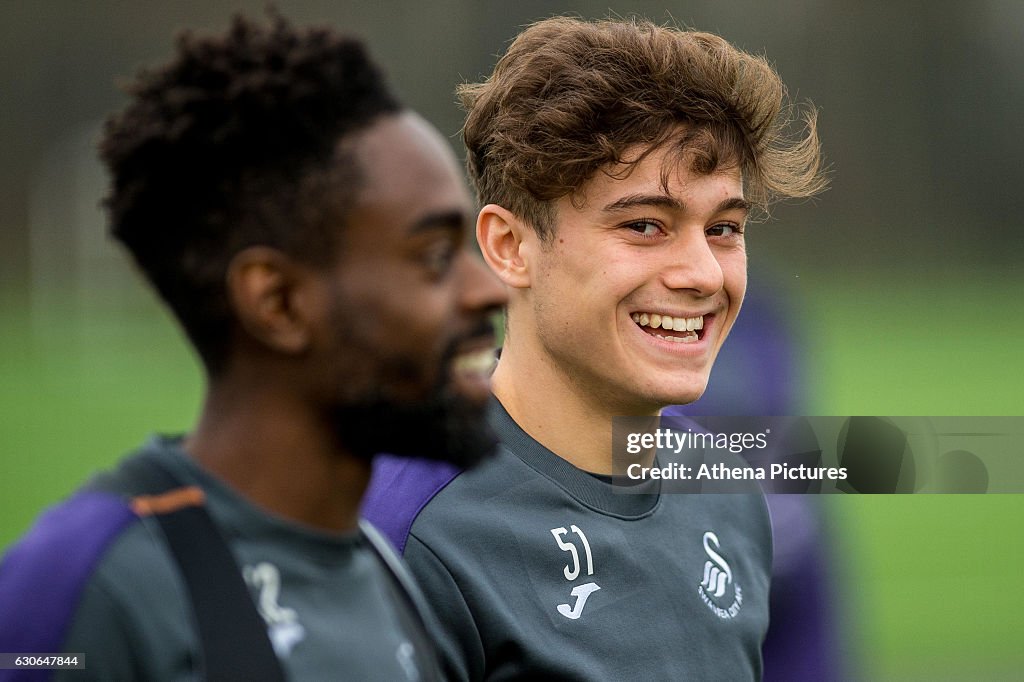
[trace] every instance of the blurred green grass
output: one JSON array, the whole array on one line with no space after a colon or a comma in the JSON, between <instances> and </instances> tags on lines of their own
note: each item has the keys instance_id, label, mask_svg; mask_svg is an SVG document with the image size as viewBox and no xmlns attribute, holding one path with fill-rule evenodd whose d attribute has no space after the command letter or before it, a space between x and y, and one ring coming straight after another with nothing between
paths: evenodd
<instances>
[{"instance_id":1,"label":"blurred green grass","mask_svg":"<svg viewBox=\"0 0 1024 682\"><path fill-rule=\"evenodd\" d=\"M0 460L3 468L0 484L0 546L5 546L23 532L41 509L66 495L97 469L108 467L151 433L183 431L190 425L199 406L201 383L199 371L178 330L164 314L155 308L130 319L101 320L82 328L74 311L49 316L45 327L34 324L23 309L4 314L4 330L0 337Z\"/></svg>"},{"instance_id":2,"label":"blurred green grass","mask_svg":"<svg viewBox=\"0 0 1024 682\"><path fill-rule=\"evenodd\" d=\"M1017 679L1024 659L1019 642L1024 629L1024 590L1018 587L1019 567L1024 565L1024 495L960 496L833 496L822 499L834 541L843 626L851 641L851 659L859 680L976 680ZM109 466L151 433L187 430L198 411L202 385L198 367L175 325L154 305L130 316L108 316L83 325L79 314L49 315L43 328L21 308L5 313L0 343L0 462L0 547L13 541L42 509L68 493L95 469ZM807 363L814 415L1022 415L1020 341L1024 335L1024 286L1009 276L972 274L960 277L904 277L898 282L862 277L803 276L799 323L808 341Z\"/></svg>"},{"instance_id":3,"label":"blurred green grass","mask_svg":"<svg viewBox=\"0 0 1024 682\"><path fill-rule=\"evenodd\" d=\"M1019 680L1024 660L1020 639L1024 631L1024 592L1018 581L1024 561L1024 494L1004 495L827 496L821 500L831 522L844 630L852 636L851 661L858 680ZM903 416L1024 416L1023 365L1019 348L1024 337L1024 282L1012 272L921 274L905 273L891 280L846 275L811 281L802 325L814 348L808 367L815 414Z\"/></svg>"}]
</instances>

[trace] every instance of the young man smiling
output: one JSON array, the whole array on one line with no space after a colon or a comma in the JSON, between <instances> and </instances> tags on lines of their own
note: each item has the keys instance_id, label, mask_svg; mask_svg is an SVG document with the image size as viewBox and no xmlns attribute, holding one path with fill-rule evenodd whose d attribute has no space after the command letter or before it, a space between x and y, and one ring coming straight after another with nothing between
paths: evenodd
<instances>
[{"instance_id":1,"label":"young man smiling","mask_svg":"<svg viewBox=\"0 0 1024 682\"><path fill-rule=\"evenodd\" d=\"M186 436L154 437L121 465L48 513L0 565L0 652L81 652L85 670L67 671L71 679L439 680L436 658L412 589L370 529L359 530L358 510L376 451L435 456L467 467L489 453L497 442L482 418L490 396L487 363L494 355L490 317L506 300L500 284L471 249L471 200L447 141L425 121L400 105L359 42L326 29L298 29L276 16L268 27L238 17L226 34L209 37L182 36L174 60L137 77L130 102L107 126L100 149L114 180L107 202L113 231L180 322L203 363L208 385L198 425Z\"/></svg>"},{"instance_id":2,"label":"young man smiling","mask_svg":"<svg viewBox=\"0 0 1024 682\"><path fill-rule=\"evenodd\" d=\"M398 544L447 628L442 648L450 676L462 680L759 679L761 645L767 626L770 527L762 496L660 494L655 486L640 494L617 494L611 482L613 417L653 417L666 405L693 401L703 393L715 358L739 312L746 286L745 229L750 212L785 196L808 196L822 187L813 112L802 137L787 139L783 85L765 61L737 50L717 36L628 21L587 22L558 17L532 25L513 42L487 81L463 87L469 170L482 203L476 234L486 261L508 288L507 334L493 380L493 424L503 442L497 458L467 473L381 459L365 512Z\"/></svg>"}]
</instances>

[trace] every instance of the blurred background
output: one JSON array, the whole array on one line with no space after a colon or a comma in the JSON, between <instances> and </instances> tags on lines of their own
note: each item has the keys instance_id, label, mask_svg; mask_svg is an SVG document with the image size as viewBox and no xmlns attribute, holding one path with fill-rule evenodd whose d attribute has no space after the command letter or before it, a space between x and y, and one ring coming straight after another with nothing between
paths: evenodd
<instances>
[{"instance_id":1,"label":"blurred background","mask_svg":"<svg viewBox=\"0 0 1024 682\"><path fill-rule=\"evenodd\" d=\"M711 377L723 400L759 390L782 390L792 413L815 415L1024 415L1023 365L1024 145L1024 3L1013 0L903 2L822 0L643 2L566 2L451 0L364 3L306 0L276 4L292 21L330 23L364 36L407 103L437 125L460 153L461 114L453 93L456 83L483 78L520 26L558 12L590 17L639 15L721 34L741 48L769 56L797 100L810 99L820 110L819 128L832 174L832 189L814 201L777 207L770 222L750 228L752 323ZM107 184L93 148L103 118L124 103L115 81L170 55L173 34L182 27L221 30L236 9L260 14L266 2L145 2L44 0L0 3L0 548L14 540L40 511L154 432L184 431L197 414L203 381L183 337L109 241L99 203ZM1024 495L893 495L814 498L819 515L814 536L828 558L835 628L850 680L1020 680L1024 597L1018 574L1024 562ZM779 374L762 373L758 343L777 342L782 328L787 368Z\"/></svg>"}]
</instances>

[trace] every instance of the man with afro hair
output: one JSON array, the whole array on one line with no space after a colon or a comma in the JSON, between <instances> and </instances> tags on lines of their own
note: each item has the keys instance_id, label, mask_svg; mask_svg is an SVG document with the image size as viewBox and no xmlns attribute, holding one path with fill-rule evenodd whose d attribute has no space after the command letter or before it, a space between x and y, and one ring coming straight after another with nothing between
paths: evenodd
<instances>
[{"instance_id":1,"label":"man with afro hair","mask_svg":"<svg viewBox=\"0 0 1024 682\"><path fill-rule=\"evenodd\" d=\"M506 299L500 285L471 248L471 201L449 145L437 131L398 102L359 42L326 29L298 29L276 15L267 26L238 17L223 36L180 38L174 60L135 79L126 109L108 121L100 150L113 178L107 201L113 232L177 319L203 364L208 384L198 422L187 435L153 437L136 453L43 516L0 565L0 652L80 652L73 680L289 679L437 680L428 612L387 545L357 514L376 451L416 454L469 466L491 452L496 440L483 421L494 341L490 318Z\"/></svg>"}]
</instances>

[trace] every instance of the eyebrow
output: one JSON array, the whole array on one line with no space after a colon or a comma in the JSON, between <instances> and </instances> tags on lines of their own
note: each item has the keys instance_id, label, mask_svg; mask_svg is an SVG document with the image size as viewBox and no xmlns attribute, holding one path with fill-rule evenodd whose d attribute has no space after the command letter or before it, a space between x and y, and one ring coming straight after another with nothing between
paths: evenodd
<instances>
[{"instance_id":1,"label":"eyebrow","mask_svg":"<svg viewBox=\"0 0 1024 682\"><path fill-rule=\"evenodd\" d=\"M443 230L452 230L460 232L464 230L468 223L468 217L464 212L457 210L453 210L427 214L420 218L409 227L408 232L411 235L418 234L426 231L442 229Z\"/></svg>"},{"instance_id":2,"label":"eyebrow","mask_svg":"<svg viewBox=\"0 0 1024 682\"><path fill-rule=\"evenodd\" d=\"M675 198L665 194L633 194L621 198L604 207L604 211L608 212L621 211L643 206L657 207L680 211L684 210L684 204ZM737 209L749 212L751 205L748 201L740 197L729 197L718 204L712 212L716 213L729 210Z\"/></svg>"}]
</instances>

